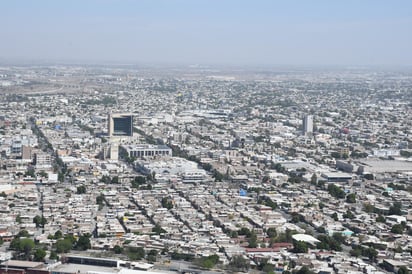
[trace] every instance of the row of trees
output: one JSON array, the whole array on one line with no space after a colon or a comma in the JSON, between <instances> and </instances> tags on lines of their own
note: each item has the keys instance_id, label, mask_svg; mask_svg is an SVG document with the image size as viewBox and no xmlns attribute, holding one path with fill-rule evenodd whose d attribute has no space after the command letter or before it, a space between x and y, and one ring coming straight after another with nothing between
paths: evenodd
<instances>
[{"instance_id":1,"label":"row of trees","mask_svg":"<svg viewBox=\"0 0 412 274\"><path fill-rule=\"evenodd\" d=\"M29 234L26 230L22 230L13 239L10 244L10 249L15 251L14 254L14 258L28 260L43 261L46 255L47 246L38 243L31 239ZM73 249L80 250L86 250L91 247L90 240L90 235L86 234L81 236L76 240L73 235L68 235L63 238L62 232L58 231L53 235L49 235L48 239L57 239L56 243L53 245L53 249L50 253L50 259L58 259L58 253L64 253L68 252Z\"/></svg>"}]
</instances>

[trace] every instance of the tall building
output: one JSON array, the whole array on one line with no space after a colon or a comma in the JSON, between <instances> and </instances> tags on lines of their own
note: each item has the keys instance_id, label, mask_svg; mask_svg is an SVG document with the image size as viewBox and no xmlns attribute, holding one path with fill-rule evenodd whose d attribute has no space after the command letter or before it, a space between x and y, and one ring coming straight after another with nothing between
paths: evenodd
<instances>
[{"instance_id":1,"label":"tall building","mask_svg":"<svg viewBox=\"0 0 412 274\"><path fill-rule=\"evenodd\" d=\"M303 119L303 134L305 135L313 133L313 116L311 115L305 115Z\"/></svg>"},{"instance_id":2,"label":"tall building","mask_svg":"<svg viewBox=\"0 0 412 274\"><path fill-rule=\"evenodd\" d=\"M108 117L108 133L109 137L114 136L133 136L133 115L129 114L120 113L114 114L110 113Z\"/></svg>"}]
</instances>

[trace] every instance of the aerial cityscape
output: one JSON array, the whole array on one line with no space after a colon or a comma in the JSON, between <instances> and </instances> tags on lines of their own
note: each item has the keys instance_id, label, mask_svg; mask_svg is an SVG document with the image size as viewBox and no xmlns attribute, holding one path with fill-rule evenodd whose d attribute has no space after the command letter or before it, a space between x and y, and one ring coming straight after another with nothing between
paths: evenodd
<instances>
[{"instance_id":1,"label":"aerial cityscape","mask_svg":"<svg viewBox=\"0 0 412 274\"><path fill-rule=\"evenodd\" d=\"M394 56L401 53L390 46L394 62L386 55L372 63L347 63L346 52L329 62L306 59L299 66L288 50L280 63L263 62L255 51L248 58L227 59L229 44L222 39L222 51L206 60L213 50L196 59L191 51L179 63L173 58L185 54L185 48L166 53L147 42L146 58L139 63L126 46L118 56L106 54L111 46L90 52L89 59L81 57L87 49L78 51L81 61L70 55L75 51L48 50L31 53L29 44L24 52L18 42L8 40L1 46L0 63L0 274L76 274L212 273L374 273L412 273L412 63L409 56L400 59ZM179 7L187 5L196 14L209 5L202 0L198 10L186 1L160 2L166 5L175 4L167 20L148 28L156 32L159 25L168 30L192 18L173 21ZM114 10L113 1L103 1L99 12L108 18L120 10L128 15L126 5ZM56 4L41 1L32 8L41 14L54 9ZM251 9L251 17L271 14L261 8L262 3L273 9L270 2L263 1L257 9ZM85 0L85 14L97 16L91 10L97 2ZM404 11L398 7L387 12L395 17ZM153 4L124 2L145 9ZM73 31L86 35L89 24L84 29L73 27ZM57 26L43 29L52 36L56 27L64 21L58 21ZM240 8L255 7L247 1L241 1ZM385 6L380 1L374 11L379 14ZM78 12L67 4L67 15ZM215 31L206 22L195 24ZM34 49L43 43L32 39ZM237 49L246 53L249 44ZM221 23L220 13L212 15ZM368 4L362 4L358 9L369 8ZM15 17L5 14L5 21ZM79 12L80 22L86 18ZM207 17L214 13L206 9ZM6 38L11 34L3 29ZM15 4L8 3L10 11ZM130 53L130 62L124 61Z\"/></svg>"}]
</instances>

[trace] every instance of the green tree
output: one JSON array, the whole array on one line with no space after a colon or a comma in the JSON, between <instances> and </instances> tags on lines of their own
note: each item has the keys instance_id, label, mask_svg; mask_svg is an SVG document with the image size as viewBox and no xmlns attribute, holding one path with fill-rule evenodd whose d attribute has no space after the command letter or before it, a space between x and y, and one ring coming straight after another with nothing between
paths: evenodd
<instances>
[{"instance_id":1,"label":"green tree","mask_svg":"<svg viewBox=\"0 0 412 274\"><path fill-rule=\"evenodd\" d=\"M295 273L298 274L315 274L315 272L311 271L307 266L303 266Z\"/></svg>"},{"instance_id":2,"label":"green tree","mask_svg":"<svg viewBox=\"0 0 412 274\"><path fill-rule=\"evenodd\" d=\"M29 258L30 253L31 251L35 246L35 244L33 240L29 238L22 238L24 239L19 239L19 251L24 253L24 255L26 259Z\"/></svg>"},{"instance_id":3,"label":"green tree","mask_svg":"<svg viewBox=\"0 0 412 274\"><path fill-rule=\"evenodd\" d=\"M129 247L126 253L129 258L129 259L134 260L140 260L144 258L145 256L145 249L144 251L143 247Z\"/></svg>"},{"instance_id":4,"label":"green tree","mask_svg":"<svg viewBox=\"0 0 412 274\"><path fill-rule=\"evenodd\" d=\"M400 224L396 224L392 226L391 231L392 233L399 234L403 234L404 227Z\"/></svg>"},{"instance_id":5,"label":"green tree","mask_svg":"<svg viewBox=\"0 0 412 274\"><path fill-rule=\"evenodd\" d=\"M33 223L35 223L37 228L41 227L45 227L43 226L47 223L47 219L46 221L45 217L37 215L33 218Z\"/></svg>"},{"instance_id":6,"label":"green tree","mask_svg":"<svg viewBox=\"0 0 412 274\"><path fill-rule=\"evenodd\" d=\"M30 236L27 230L22 230L15 236L19 238L21 237L25 237L26 238Z\"/></svg>"},{"instance_id":7,"label":"green tree","mask_svg":"<svg viewBox=\"0 0 412 274\"><path fill-rule=\"evenodd\" d=\"M403 266L399 267L399 268L397 272L397 274L408 274L410 273L408 269L404 266Z\"/></svg>"},{"instance_id":8,"label":"green tree","mask_svg":"<svg viewBox=\"0 0 412 274\"><path fill-rule=\"evenodd\" d=\"M155 227L152 228L152 232L156 233L154 234L160 235L162 233L166 233L166 232L160 225L156 224Z\"/></svg>"},{"instance_id":9,"label":"green tree","mask_svg":"<svg viewBox=\"0 0 412 274\"><path fill-rule=\"evenodd\" d=\"M360 257L362 254L362 249L358 247L356 247L350 250L350 255L354 257Z\"/></svg>"},{"instance_id":10,"label":"green tree","mask_svg":"<svg viewBox=\"0 0 412 274\"><path fill-rule=\"evenodd\" d=\"M312 185L317 185L317 178L318 180L316 173L314 173L311 178L311 181L310 181Z\"/></svg>"},{"instance_id":11,"label":"green tree","mask_svg":"<svg viewBox=\"0 0 412 274\"><path fill-rule=\"evenodd\" d=\"M237 255L233 256L229 264L229 265L237 270L246 271L249 269L250 265L249 260L244 258L244 257L240 255Z\"/></svg>"},{"instance_id":12,"label":"green tree","mask_svg":"<svg viewBox=\"0 0 412 274\"><path fill-rule=\"evenodd\" d=\"M37 262L44 261L44 259L46 255L46 251L44 249L40 248L36 250L33 255L34 257L34 261L39 261Z\"/></svg>"},{"instance_id":13,"label":"green tree","mask_svg":"<svg viewBox=\"0 0 412 274\"><path fill-rule=\"evenodd\" d=\"M355 193L351 193L347 195L346 198L346 202L349 203L356 203L356 197Z\"/></svg>"},{"instance_id":14,"label":"green tree","mask_svg":"<svg viewBox=\"0 0 412 274\"><path fill-rule=\"evenodd\" d=\"M77 194L85 194L86 192L86 187L83 185L79 186L77 188Z\"/></svg>"},{"instance_id":15,"label":"green tree","mask_svg":"<svg viewBox=\"0 0 412 274\"><path fill-rule=\"evenodd\" d=\"M246 227L242 227L239 231L238 234L240 235L244 235L248 238L250 237L252 232L247 228Z\"/></svg>"},{"instance_id":16,"label":"green tree","mask_svg":"<svg viewBox=\"0 0 412 274\"><path fill-rule=\"evenodd\" d=\"M363 210L368 213L370 213L374 212L375 208L374 206L369 203L364 203L363 206Z\"/></svg>"},{"instance_id":17,"label":"green tree","mask_svg":"<svg viewBox=\"0 0 412 274\"><path fill-rule=\"evenodd\" d=\"M61 239L56 242L56 249L57 253L65 253L69 252L72 248L73 247L73 243L69 239L65 238L67 239Z\"/></svg>"},{"instance_id":18,"label":"green tree","mask_svg":"<svg viewBox=\"0 0 412 274\"><path fill-rule=\"evenodd\" d=\"M123 248L118 245L115 245L113 248L114 253L117 254L121 254L123 252Z\"/></svg>"},{"instance_id":19,"label":"green tree","mask_svg":"<svg viewBox=\"0 0 412 274\"><path fill-rule=\"evenodd\" d=\"M213 179L214 177L215 181L219 181L221 182L224 178L223 174L222 174L216 170L214 170L213 173Z\"/></svg>"},{"instance_id":20,"label":"green tree","mask_svg":"<svg viewBox=\"0 0 412 274\"><path fill-rule=\"evenodd\" d=\"M209 269L214 267L219 261L219 258L216 254L201 258L197 263L199 265L204 268L205 268Z\"/></svg>"},{"instance_id":21,"label":"green tree","mask_svg":"<svg viewBox=\"0 0 412 274\"><path fill-rule=\"evenodd\" d=\"M368 257L371 261L375 261L377 257L378 253L373 247L368 248L362 250L362 255Z\"/></svg>"},{"instance_id":22,"label":"green tree","mask_svg":"<svg viewBox=\"0 0 412 274\"><path fill-rule=\"evenodd\" d=\"M278 235L277 234L276 228L268 228L266 232L269 238L274 238Z\"/></svg>"},{"instance_id":23,"label":"green tree","mask_svg":"<svg viewBox=\"0 0 412 274\"><path fill-rule=\"evenodd\" d=\"M86 234L82 235L81 235L78 240L75 247L76 247L77 250L86 250L91 248L90 237L90 235Z\"/></svg>"},{"instance_id":24,"label":"green tree","mask_svg":"<svg viewBox=\"0 0 412 274\"><path fill-rule=\"evenodd\" d=\"M386 221L385 217L381 215L380 215L376 218L376 222L378 222L385 223Z\"/></svg>"},{"instance_id":25,"label":"green tree","mask_svg":"<svg viewBox=\"0 0 412 274\"><path fill-rule=\"evenodd\" d=\"M111 183L114 184L118 184L119 182L119 177L118 176L114 176L111 180Z\"/></svg>"},{"instance_id":26,"label":"green tree","mask_svg":"<svg viewBox=\"0 0 412 274\"><path fill-rule=\"evenodd\" d=\"M402 204L399 202L394 202L394 203L389 209L389 215L400 215L402 214L401 210L402 208Z\"/></svg>"},{"instance_id":27,"label":"green tree","mask_svg":"<svg viewBox=\"0 0 412 274\"><path fill-rule=\"evenodd\" d=\"M56 251L51 251L49 257L50 260L58 260L59 258L58 253L57 255Z\"/></svg>"},{"instance_id":28,"label":"green tree","mask_svg":"<svg viewBox=\"0 0 412 274\"><path fill-rule=\"evenodd\" d=\"M292 251L294 253L307 253L308 251L308 247L306 243L302 241L294 241L293 243L294 247Z\"/></svg>"},{"instance_id":29,"label":"green tree","mask_svg":"<svg viewBox=\"0 0 412 274\"><path fill-rule=\"evenodd\" d=\"M57 230L54 234L54 239L58 239L63 238L63 235L61 231L59 230Z\"/></svg>"},{"instance_id":30,"label":"green tree","mask_svg":"<svg viewBox=\"0 0 412 274\"><path fill-rule=\"evenodd\" d=\"M333 184L329 184L331 185L328 185L328 191L330 195L336 198L342 199L345 198L345 192L339 187Z\"/></svg>"},{"instance_id":31,"label":"green tree","mask_svg":"<svg viewBox=\"0 0 412 274\"><path fill-rule=\"evenodd\" d=\"M373 180L374 178L373 174L364 174L364 176L363 177L367 180Z\"/></svg>"},{"instance_id":32,"label":"green tree","mask_svg":"<svg viewBox=\"0 0 412 274\"><path fill-rule=\"evenodd\" d=\"M19 224L21 224L22 220L21 216L19 215L21 214L17 214L16 219L15 217L15 222Z\"/></svg>"},{"instance_id":33,"label":"green tree","mask_svg":"<svg viewBox=\"0 0 412 274\"><path fill-rule=\"evenodd\" d=\"M344 218L354 219L355 217L353 213L348 209L343 215Z\"/></svg>"},{"instance_id":34,"label":"green tree","mask_svg":"<svg viewBox=\"0 0 412 274\"><path fill-rule=\"evenodd\" d=\"M133 188L138 188L142 185L146 184L146 178L142 176L136 176L133 180L132 182L131 180L131 184Z\"/></svg>"},{"instance_id":35,"label":"green tree","mask_svg":"<svg viewBox=\"0 0 412 274\"><path fill-rule=\"evenodd\" d=\"M173 208L173 202L169 199L171 198L165 197L163 197L161 201L161 204L163 208L167 208L168 210L172 208Z\"/></svg>"},{"instance_id":36,"label":"green tree","mask_svg":"<svg viewBox=\"0 0 412 274\"><path fill-rule=\"evenodd\" d=\"M250 235L248 243L250 248L256 248L257 246L257 236L255 232L253 230L251 234L252 235Z\"/></svg>"}]
</instances>

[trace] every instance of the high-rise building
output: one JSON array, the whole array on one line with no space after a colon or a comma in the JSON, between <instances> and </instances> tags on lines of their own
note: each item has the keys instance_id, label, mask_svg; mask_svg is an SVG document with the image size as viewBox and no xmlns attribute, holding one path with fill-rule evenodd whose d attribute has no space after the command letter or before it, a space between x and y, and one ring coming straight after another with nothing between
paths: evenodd
<instances>
[{"instance_id":1,"label":"high-rise building","mask_svg":"<svg viewBox=\"0 0 412 274\"><path fill-rule=\"evenodd\" d=\"M313 116L311 115L305 115L303 119L303 134L305 135L313 133Z\"/></svg>"},{"instance_id":2,"label":"high-rise building","mask_svg":"<svg viewBox=\"0 0 412 274\"><path fill-rule=\"evenodd\" d=\"M133 136L133 115L129 114L120 113L114 114L110 113L108 117L108 134L110 137L113 136Z\"/></svg>"}]
</instances>

